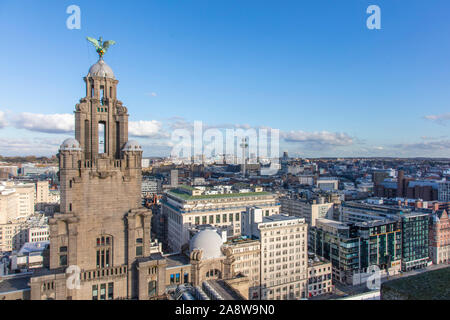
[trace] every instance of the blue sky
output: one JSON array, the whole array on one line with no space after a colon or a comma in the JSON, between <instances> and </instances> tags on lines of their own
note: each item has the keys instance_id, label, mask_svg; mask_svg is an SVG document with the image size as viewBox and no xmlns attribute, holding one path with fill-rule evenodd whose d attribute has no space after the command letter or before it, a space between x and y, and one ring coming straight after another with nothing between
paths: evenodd
<instances>
[{"instance_id":1,"label":"blue sky","mask_svg":"<svg viewBox=\"0 0 450 320\"><path fill-rule=\"evenodd\" d=\"M162 136L177 126L188 126L196 119L212 127L233 126L269 127L281 130L281 148L293 155L308 157L325 156L419 156L450 157L450 18L450 4L449 0L415 1L348 0L272 1L235 0L155 1L15 1L1 0L0 5L0 32L3 45L0 51L0 155L30 154L49 155L56 152L63 138L72 135L69 115L85 92L83 78L91 65L97 61L95 50L84 39L88 36L118 41L104 57L119 81L118 96L128 108L131 122L145 121L133 128L147 155L162 155L170 148ZM66 29L66 7L76 3L81 9L81 30ZM373 3L381 8L381 30L370 30L366 27L367 7ZM48 128L56 123L62 127L59 131Z\"/></svg>"}]
</instances>

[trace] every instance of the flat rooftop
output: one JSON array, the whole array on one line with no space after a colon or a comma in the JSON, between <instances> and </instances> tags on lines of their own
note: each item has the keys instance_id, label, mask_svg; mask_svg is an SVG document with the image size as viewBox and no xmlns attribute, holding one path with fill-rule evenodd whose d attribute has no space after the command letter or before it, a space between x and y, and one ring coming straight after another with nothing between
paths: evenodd
<instances>
[{"instance_id":1,"label":"flat rooftop","mask_svg":"<svg viewBox=\"0 0 450 320\"><path fill-rule=\"evenodd\" d=\"M348 227L348 225L344 223L341 222L328 219L316 219L316 227L318 223L322 224L326 224L325 225L339 229L347 229Z\"/></svg>"},{"instance_id":2,"label":"flat rooftop","mask_svg":"<svg viewBox=\"0 0 450 320\"><path fill-rule=\"evenodd\" d=\"M283 221L296 220L301 219L299 220L303 220L305 219L300 217L294 216L290 216L282 214L276 214L278 215L264 216L263 219L263 223L278 222Z\"/></svg>"},{"instance_id":3,"label":"flat rooftop","mask_svg":"<svg viewBox=\"0 0 450 320\"><path fill-rule=\"evenodd\" d=\"M181 266L186 265L190 265L190 259L186 255L179 253L178 254L174 254L164 255L165 260L166 258L167 264L167 268L169 268Z\"/></svg>"},{"instance_id":4,"label":"flat rooftop","mask_svg":"<svg viewBox=\"0 0 450 320\"><path fill-rule=\"evenodd\" d=\"M5 293L23 290L30 290L30 286L28 284L32 275L28 274L26 275L19 275L0 277L0 294Z\"/></svg>"},{"instance_id":5,"label":"flat rooftop","mask_svg":"<svg viewBox=\"0 0 450 320\"><path fill-rule=\"evenodd\" d=\"M259 192L232 193L220 194L215 194L203 195L193 196L186 193L182 191L175 189L173 189L165 192L168 194L178 198L182 200L190 201L195 200L211 199L232 198L244 197L261 196L272 195L272 193L266 192L265 191Z\"/></svg>"},{"instance_id":6,"label":"flat rooftop","mask_svg":"<svg viewBox=\"0 0 450 320\"><path fill-rule=\"evenodd\" d=\"M243 300L242 296L232 289L227 285L225 283L223 280L208 280L207 283L209 283L224 299L225 300Z\"/></svg>"}]
</instances>

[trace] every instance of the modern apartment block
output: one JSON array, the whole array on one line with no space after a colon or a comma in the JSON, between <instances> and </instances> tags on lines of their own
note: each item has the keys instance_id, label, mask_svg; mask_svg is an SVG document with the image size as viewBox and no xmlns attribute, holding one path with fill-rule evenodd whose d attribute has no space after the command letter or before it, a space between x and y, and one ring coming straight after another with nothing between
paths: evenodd
<instances>
[{"instance_id":1,"label":"modern apartment block","mask_svg":"<svg viewBox=\"0 0 450 320\"><path fill-rule=\"evenodd\" d=\"M300 199L292 197L280 197L281 213L293 216L305 218L306 223L310 226L315 226L316 219L321 218L326 218L331 219L333 216L333 212L334 204L332 203L325 202L325 198L319 196L319 199L307 200Z\"/></svg>"},{"instance_id":2,"label":"modern apartment block","mask_svg":"<svg viewBox=\"0 0 450 320\"><path fill-rule=\"evenodd\" d=\"M401 215L402 233L402 270L405 271L426 267L429 260L429 214L417 212Z\"/></svg>"},{"instance_id":3,"label":"modern apartment block","mask_svg":"<svg viewBox=\"0 0 450 320\"><path fill-rule=\"evenodd\" d=\"M277 215L265 216L262 208L254 207L248 209L243 216L242 223L242 231L243 235L260 241L261 245L261 299L268 300L291 300L295 299L306 298L307 292L308 268L307 237L308 228L304 218L295 217L284 215Z\"/></svg>"},{"instance_id":4,"label":"modern apartment block","mask_svg":"<svg viewBox=\"0 0 450 320\"><path fill-rule=\"evenodd\" d=\"M316 254L330 261L333 268L333 279L342 283L353 284L359 283L362 279L370 266L378 266L383 274L395 274L399 272L401 265L402 244L401 225L399 221L391 220L354 223L345 223L324 219L318 219L316 227L311 228L310 237L309 249Z\"/></svg>"},{"instance_id":5,"label":"modern apartment block","mask_svg":"<svg viewBox=\"0 0 450 320\"><path fill-rule=\"evenodd\" d=\"M279 214L280 206L275 194L265 192L259 187L255 187L247 192L234 192L220 193L216 192L207 193L209 191L183 185L171 190L167 191L164 197L161 201L161 207L162 213L167 219L167 242L168 246L172 252L181 252L183 245L187 244L189 240L189 236L188 229L194 226L209 224L219 228L227 228L229 237L241 235L241 215L246 211L248 207L257 206L262 208L265 216Z\"/></svg>"},{"instance_id":6,"label":"modern apartment block","mask_svg":"<svg viewBox=\"0 0 450 320\"><path fill-rule=\"evenodd\" d=\"M442 181L438 183L438 200L442 202L450 202L450 181Z\"/></svg>"},{"instance_id":7,"label":"modern apartment block","mask_svg":"<svg viewBox=\"0 0 450 320\"><path fill-rule=\"evenodd\" d=\"M411 210L407 208L391 206L379 204L374 204L364 203L358 202L348 201L341 204L341 213L340 220L343 222L353 223L377 220L391 219L397 217L402 214L411 212Z\"/></svg>"}]
</instances>

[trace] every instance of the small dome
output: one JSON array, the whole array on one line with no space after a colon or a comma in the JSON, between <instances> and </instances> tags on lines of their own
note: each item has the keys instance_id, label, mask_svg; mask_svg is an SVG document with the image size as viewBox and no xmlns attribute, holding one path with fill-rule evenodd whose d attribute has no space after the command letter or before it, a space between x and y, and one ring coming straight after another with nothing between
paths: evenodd
<instances>
[{"instance_id":1,"label":"small dome","mask_svg":"<svg viewBox=\"0 0 450 320\"><path fill-rule=\"evenodd\" d=\"M72 138L67 138L69 139L64 140L60 147L60 150L66 150L71 151L75 150L77 151L81 151L81 148L79 143L76 139Z\"/></svg>"},{"instance_id":2,"label":"small dome","mask_svg":"<svg viewBox=\"0 0 450 320\"><path fill-rule=\"evenodd\" d=\"M211 259L223 257L223 255L221 251L221 247L223 243L222 239L218 233L217 233L215 228L211 227L206 227L195 235L190 242L190 253L195 249L199 249L203 250L202 260L206 260Z\"/></svg>"},{"instance_id":3,"label":"small dome","mask_svg":"<svg viewBox=\"0 0 450 320\"><path fill-rule=\"evenodd\" d=\"M139 142L138 142L134 140L129 140L125 145L122 150L123 151L142 151L142 147L140 146Z\"/></svg>"},{"instance_id":4,"label":"small dome","mask_svg":"<svg viewBox=\"0 0 450 320\"><path fill-rule=\"evenodd\" d=\"M103 59L100 59L99 61L90 67L89 71L87 76L89 77L90 76L103 77L115 79L114 74L111 68L105 63Z\"/></svg>"}]
</instances>

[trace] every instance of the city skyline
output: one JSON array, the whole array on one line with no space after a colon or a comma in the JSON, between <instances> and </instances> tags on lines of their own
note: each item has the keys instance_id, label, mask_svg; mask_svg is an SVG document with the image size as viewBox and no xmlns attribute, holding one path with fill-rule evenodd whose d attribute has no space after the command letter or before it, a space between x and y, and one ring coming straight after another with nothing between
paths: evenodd
<instances>
[{"instance_id":1,"label":"city skyline","mask_svg":"<svg viewBox=\"0 0 450 320\"><path fill-rule=\"evenodd\" d=\"M287 2L283 8L273 2L240 2L214 3L200 2L185 4L170 2L138 3L133 7L124 8L119 4L107 4L78 1L81 11L81 30L70 30L66 28L68 2L47 6L29 1L26 5L9 2L0 3L0 29L15 31L3 33L4 42L15 49L0 51L0 67L6 75L0 82L0 155L51 155L56 153L62 141L73 134L73 109L83 91L82 78L97 58L85 40L86 36L112 38L120 44L108 53L105 59L120 80L118 93L130 112L130 135L142 144L145 156L168 156L171 148L170 133L177 128L190 129L194 121L202 121L207 128L272 128L280 130L280 154L286 150L291 156L312 157L448 157L450 149L448 101L450 45L443 40L450 25L445 14L448 3L436 1L433 5L412 1L405 4L376 1L381 8L382 30L368 30L366 25L368 1L341 3L317 1L313 4Z\"/></svg>"}]
</instances>

